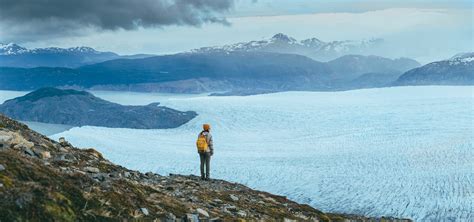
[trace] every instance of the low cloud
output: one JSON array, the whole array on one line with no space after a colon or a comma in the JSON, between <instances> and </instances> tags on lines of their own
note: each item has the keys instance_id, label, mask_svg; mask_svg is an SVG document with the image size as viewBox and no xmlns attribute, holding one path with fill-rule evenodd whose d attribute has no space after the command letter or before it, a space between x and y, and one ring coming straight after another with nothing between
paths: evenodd
<instances>
[{"instance_id":1,"label":"low cloud","mask_svg":"<svg viewBox=\"0 0 474 222\"><path fill-rule=\"evenodd\" d=\"M200 26L204 23L220 23L225 25L229 24L222 14L234 6L234 0L77 0L0 0L0 26L3 30L1 34L9 38L18 37L24 38L47 37L49 32L52 36L77 34L82 30L116 30L120 29L129 30L151 27L160 27L174 25Z\"/></svg>"}]
</instances>

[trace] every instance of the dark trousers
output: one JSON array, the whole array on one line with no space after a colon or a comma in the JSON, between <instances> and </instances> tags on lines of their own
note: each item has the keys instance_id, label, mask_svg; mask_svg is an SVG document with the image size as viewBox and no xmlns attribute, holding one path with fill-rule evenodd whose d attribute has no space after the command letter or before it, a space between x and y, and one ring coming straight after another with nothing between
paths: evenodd
<instances>
[{"instance_id":1,"label":"dark trousers","mask_svg":"<svg viewBox=\"0 0 474 222\"><path fill-rule=\"evenodd\" d=\"M200 157L200 166L201 178L205 179L209 179L210 175L210 162L211 156L209 152L205 152L203 153L199 153Z\"/></svg>"}]
</instances>

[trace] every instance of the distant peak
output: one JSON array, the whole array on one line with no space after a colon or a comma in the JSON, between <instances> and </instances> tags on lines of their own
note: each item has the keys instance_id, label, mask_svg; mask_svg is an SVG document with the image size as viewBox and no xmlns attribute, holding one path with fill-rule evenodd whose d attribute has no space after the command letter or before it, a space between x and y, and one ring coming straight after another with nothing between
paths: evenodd
<instances>
[{"instance_id":1,"label":"distant peak","mask_svg":"<svg viewBox=\"0 0 474 222\"><path fill-rule=\"evenodd\" d=\"M273 40L277 40L287 42L293 42L297 41L293 38L286 35L282 33L279 33L275 34L272 38Z\"/></svg>"},{"instance_id":2,"label":"distant peak","mask_svg":"<svg viewBox=\"0 0 474 222\"><path fill-rule=\"evenodd\" d=\"M301 43L307 46L319 46L324 44L326 43L322 41L317 38L309 38L311 39L306 39L301 41Z\"/></svg>"},{"instance_id":3,"label":"distant peak","mask_svg":"<svg viewBox=\"0 0 474 222\"><path fill-rule=\"evenodd\" d=\"M0 43L0 55L7 55L19 53L26 51L27 51L27 49L18 45L14 43L10 43L6 44Z\"/></svg>"},{"instance_id":4,"label":"distant peak","mask_svg":"<svg viewBox=\"0 0 474 222\"><path fill-rule=\"evenodd\" d=\"M7 47L18 46L18 45L14 43L10 43L4 44L6 43L0 43L0 46Z\"/></svg>"},{"instance_id":5,"label":"distant peak","mask_svg":"<svg viewBox=\"0 0 474 222\"><path fill-rule=\"evenodd\" d=\"M82 46L78 47L73 47L66 49L69 51L84 52L97 52L94 48Z\"/></svg>"}]
</instances>

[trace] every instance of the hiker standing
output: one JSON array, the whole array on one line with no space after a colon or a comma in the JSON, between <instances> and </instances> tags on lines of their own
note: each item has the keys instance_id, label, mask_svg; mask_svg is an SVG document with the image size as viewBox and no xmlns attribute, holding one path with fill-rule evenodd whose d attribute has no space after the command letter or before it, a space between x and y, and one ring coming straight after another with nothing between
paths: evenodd
<instances>
[{"instance_id":1,"label":"hiker standing","mask_svg":"<svg viewBox=\"0 0 474 222\"><path fill-rule=\"evenodd\" d=\"M211 157L213 154L213 141L212 136L210 132L210 125L208 124L203 124L203 131L200 132L198 136L197 144L198 152L200 156L200 166L201 178L204 180L209 180L210 174L210 161Z\"/></svg>"}]
</instances>

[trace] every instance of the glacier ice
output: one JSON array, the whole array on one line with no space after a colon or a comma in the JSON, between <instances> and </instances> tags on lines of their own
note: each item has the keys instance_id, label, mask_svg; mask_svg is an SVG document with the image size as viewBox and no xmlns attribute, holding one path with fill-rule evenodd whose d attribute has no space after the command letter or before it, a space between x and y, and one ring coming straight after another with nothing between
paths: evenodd
<instances>
[{"instance_id":1,"label":"glacier ice","mask_svg":"<svg viewBox=\"0 0 474 222\"><path fill-rule=\"evenodd\" d=\"M357 90L342 92L290 92L240 97L211 97L200 95L192 96L118 92L92 92L98 97L124 104L147 104L153 102L181 110L196 110L200 115L190 122L176 129L158 130L114 129L87 126L74 128L52 136L55 140L63 136L75 145L82 147L95 147L112 161L133 169L161 173L198 174L198 157L194 143L202 123L208 122L212 125L216 152L211 162L211 177L242 183L254 188L282 195L325 211L380 216L406 217L421 221L474 221L474 105L473 86L420 86Z\"/></svg>"}]
</instances>

